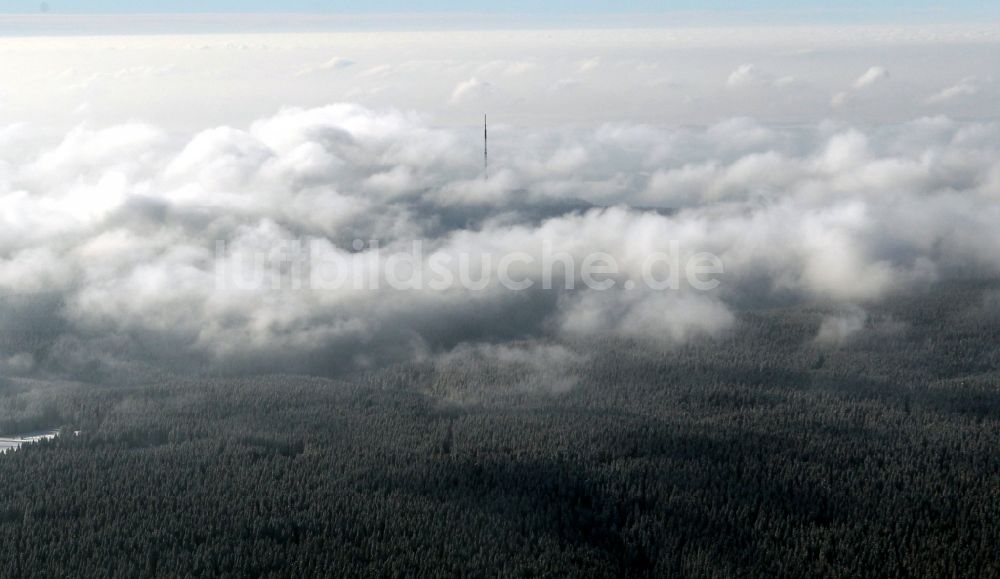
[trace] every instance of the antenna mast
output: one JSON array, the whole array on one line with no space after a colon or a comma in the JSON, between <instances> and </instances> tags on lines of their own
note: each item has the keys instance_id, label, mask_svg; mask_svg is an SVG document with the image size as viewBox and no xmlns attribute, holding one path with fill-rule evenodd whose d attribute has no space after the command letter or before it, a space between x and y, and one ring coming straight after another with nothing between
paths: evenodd
<instances>
[{"instance_id":1,"label":"antenna mast","mask_svg":"<svg viewBox=\"0 0 1000 579\"><path fill-rule=\"evenodd\" d=\"M484 180L488 180L489 175L488 170L488 138L487 117L484 113Z\"/></svg>"}]
</instances>

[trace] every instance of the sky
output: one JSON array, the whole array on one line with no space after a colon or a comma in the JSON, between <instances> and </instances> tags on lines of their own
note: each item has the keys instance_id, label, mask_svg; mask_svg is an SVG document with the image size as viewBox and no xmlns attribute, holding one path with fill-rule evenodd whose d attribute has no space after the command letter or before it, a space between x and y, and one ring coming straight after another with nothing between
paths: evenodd
<instances>
[{"instance_id":1,"label":"sky","mask_svg":"<svg viewBox=\"0 0 1000 579\"><path fill-rule=\"evenodd\" d=\"M199 34L265 32L270 33L352 31L582 29L667 28L738 26L816 26L982 24L1000 23L1000 4L983 0L884 0L880 2L811 0L796 2L788 0L672 0L635 0L627 3L607 0L554 0L546 2L515 0L504 2L460 2L445 0L386 0L358 1L293 0L282 2L259 0L6 0L0 4L0 37L25 36L131 34Z\"/></svg>"},{"instance_id":2,"label":"sky","mask_svg":"<svg viewBox=\"0 0 1000 579\"><path fill-rule=\"evenodd\" d=\"M524 13L623 12L659 12L705 10L765 11L816 10L823 12L864 8L869 11L899 11L929 9L945 9L956 12L973 11L989 6L987 2L980 0L954 0L947 2L936 0L883 0L879 2L848 0L832 3L827 0L801 0L793 2L788 0L669 0L633 0L626 2L607 0L550 0L543 2L524 0L509 0L505 2L475 2L447 0L285 0L281 2L258 0L53 0L46 3L51 11L82 13L133 13L142 12L161 13L194 12L312 12L316 13L343 12L520 12ZM3 11L16 12L36 12L43 3L30 0L9 0L3 4Z\"/></svg>"},{"instance_id":3,"label":"sky","mask_svg":"<svg viewBox=\"0 0 1000 579\"><path fill-rule=\"evenodd\" d=\"M878 2L851 0L832 2L825 0L719 0L705 1L683 0L635 0L628 2L605 0L553 0L545 2L514 0L502 2L463 2L444 0L349 0L345 1L293 0L280 2L259 0L84 0L7 0L0 7L0 13L33 14L44 12L55 14L230 13L309 13L333 15L388 14L426 15L431 14L492 14L520 15L526 22L534 19L556 23L560 17L578 17L582 15L660 15L666 17L702 18L704 22L779 22L846 23L914 21L937 22L943 21L964 22L980 21L984 18L995 19L1000 13L995 3L982 0L885 0Z\"/></svg>"},{"instance_id":4,"label":"sky","mask_svg":"<svg viewBox=\"0 0 1000 579\"><path fill-rule=\"evenodd\" d=\"M824 121L888 123L941 114L968 120L996 120L997 77L996 52L1000 29L988 26L944 26L812 27L767 27L616 30L415 31L254 34L175 34L0 38L0 123L28 122L68 129L82 122L106 124L141 120L180 131L220 124L245 126L284 107L313 107L345 101L377 109L397 108L426 115L439 125L463 125L487 111L499 122L528 126L591 125L609 122L708 125L733 117L748 117L769 123L798 124Z\"/></svg>"}]
</instances>

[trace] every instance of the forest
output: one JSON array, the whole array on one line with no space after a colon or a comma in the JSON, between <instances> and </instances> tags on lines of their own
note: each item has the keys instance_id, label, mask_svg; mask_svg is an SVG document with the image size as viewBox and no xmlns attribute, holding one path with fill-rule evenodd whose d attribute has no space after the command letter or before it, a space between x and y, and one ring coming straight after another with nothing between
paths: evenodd
<instances>
[{"instance_id":1,"label":"forest","mask_svg":"<svg viewBox=\"0 0 1000 579\"><path fill-rule=\"evenodd\" d=\"M0 575L5 577L158 576L327 576L857 577L1000 577L1000 317L1000 282L965 279L870 306L863 328L834 346L815 340L830 306L819 303L743 309L732 333L671 348L621 337L559 343L577 357L559 375L513 360L471 356L446 363L433 359L330 376L138 373L115 380L69 381L7 377L0 381L0 436L59 426L64 434L0 456ZM537 337L514 347L539 347Z\"/></svg>"}]
</instances>

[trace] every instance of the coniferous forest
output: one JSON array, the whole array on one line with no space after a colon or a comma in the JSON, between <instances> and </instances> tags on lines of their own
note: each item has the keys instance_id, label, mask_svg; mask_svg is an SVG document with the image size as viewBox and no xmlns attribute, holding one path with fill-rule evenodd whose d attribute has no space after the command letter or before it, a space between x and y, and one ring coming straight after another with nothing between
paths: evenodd
<instances>
[{"instance_id":1,"label":"coniferous forest","mask_svg":"<svg viewBox=\"0 0 1000 579\"><path fill-rule=\"evenodd\" d=\"M123 375L114 380L67 382L6 378L0 387L0 435L59 427L62 435L0 455L0 571L3 577L160 576L386 576L859 577L1000 577L1000 308L996 308L996 282L950 282L873 307L862 331L835 347L814 342L825 305L743 310L732 334L669 348L617 338L564 343L580 360L558 376L519 363L473 358L452 365L428 361L325 377L282 375Z\"/></svg>"}]
</instances>

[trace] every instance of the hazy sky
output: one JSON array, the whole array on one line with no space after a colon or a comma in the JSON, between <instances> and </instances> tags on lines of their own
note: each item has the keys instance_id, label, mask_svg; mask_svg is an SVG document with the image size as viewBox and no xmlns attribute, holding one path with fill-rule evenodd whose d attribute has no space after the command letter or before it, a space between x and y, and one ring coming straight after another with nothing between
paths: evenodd
<instances>
[{"instance_id":1,"label":"hazy sky","mask_svg":"<svg viewBox=\"0 0 1000 579\"><path fill-rule=\"evenodd\" d=\"M826 119L851 122L899 122L924 116L945 115L960 119L996 119L997 27L957 25L929 27L845 27L717 28L621 30L360 32L263 34L114 35L90 38L66 37L0 38L0 123L28 122L65 128L84 122L104 124L138 120L186 130L223 123L241 126L288 106L320 106L334 102L352 102L377 109L392 108L429 114L435 124L465 125L487 111L499 122L526 125L588 125L606 122L640 122L706 125L733 117L750 117L770 123L813 123Z\"/></svg>"},{"instance_id":2,"label":"hazy sky","mask_svg":"<svg viewBox=\"0 0 1000 579\"><path fill-rule=\"evenodd\" d=\"M807 9L834 12L838 10L862 8L866 11L894 10L898 11L933 8L954 11L976 11L988 6L989 2L973 0L954 0L947 2L936 0L883 0L877 3L859 0L844 0L834 3L827 0L671 0L633 0L626 2L607 0L551 0L544 2L525 0L510 0L503 2L474 2L450 0L348 0L344 1L316 0L288 0L280 2L265 0L54 0L47 3L51 10L82 13L91 12L345 12L493 12L568 13L584 11L603 12L664 12L686 10L786 11ZM9 0L3 4L3 11L31 12L39 10L42 3L31 0Z\"/></svg>"},{"instance_id":3,"label":"hazy sky","mask_svg":"<svg viewBox=\"0 0 1000 579\"><path fill-rule=\"evenodd\" d=\"M706 1L684 0L635 0L628 2L605 0L556 0L544 2L525 0L512 0L501 2L462 2L450 0L354 0L341 1L315 0L292 0L280 2L260 0L53 0L42 2L34 0L6 0L0 7L0 13L17 13L26 14L43 12L72 14L200 13L248 13L401 14L417 15L443 13L482 14L517 14L544 19L557 19L561 16L585 14L659 14L663 15L704 14L707 21L777 21L850 23L854 22L947 21L980 21L984 18L996 18L1000 13L996 3L982 0L885 0L877 3L859 0L832 2L825 0L716 0Z\"/></svg>"}]
</instances>

